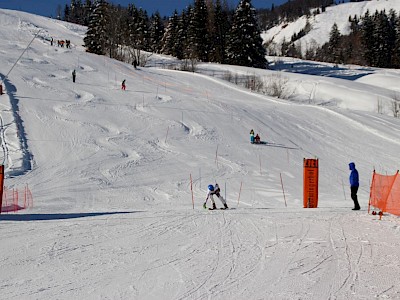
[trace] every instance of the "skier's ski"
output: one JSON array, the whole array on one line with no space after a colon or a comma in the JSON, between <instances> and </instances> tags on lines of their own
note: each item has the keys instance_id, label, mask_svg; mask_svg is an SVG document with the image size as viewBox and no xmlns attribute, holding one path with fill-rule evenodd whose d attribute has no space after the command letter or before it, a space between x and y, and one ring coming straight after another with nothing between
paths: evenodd
<instances>
[{"instance_id":1,"label":"skier's ski","mask_svg":"<svg viewBox=\"0 0 400 300\"><path fill-rule=\"evenodd\" d=\"M219 208L220 211L221 210L229 210L229 208L224 208L223 207ZM210 210L218 210L218 209L218 208L207 208Z\"/></svg>"},{"instance_id":2,"label":"skier's ski","mask_svg":"<svg viewBox=\"0 0 400 300\"><path fill-rule=\"evenodd\" d=\"M217 209L221 210L225 210L234 209L236 208L232 208L226 207L228 208L223 207L219 208L213 208L211 207L207 208L204 204L203 207L204 209L213 210L219 210Z\"/></svg>"}]
</instances>

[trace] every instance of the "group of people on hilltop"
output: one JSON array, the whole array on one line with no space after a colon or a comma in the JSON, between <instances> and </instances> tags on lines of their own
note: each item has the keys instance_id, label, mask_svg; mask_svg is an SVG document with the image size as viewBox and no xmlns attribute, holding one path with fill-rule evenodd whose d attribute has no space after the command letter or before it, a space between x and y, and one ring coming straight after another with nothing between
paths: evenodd
<instances>
[{"instance_id":1,"label":"group of people on hilltop","mask_svg":"<svg viewBox=\"0 0 400 300\"><path fill-rule=\"evenodd\" d=\"M57 40L57 45L58 47L62 47L63 48L65 44L65 47L70 49L71 48L71 44L70 40ZM50 39L50 43L52 47L54 44L54 40L52 36Z\"/></svg>"}]
</instances>

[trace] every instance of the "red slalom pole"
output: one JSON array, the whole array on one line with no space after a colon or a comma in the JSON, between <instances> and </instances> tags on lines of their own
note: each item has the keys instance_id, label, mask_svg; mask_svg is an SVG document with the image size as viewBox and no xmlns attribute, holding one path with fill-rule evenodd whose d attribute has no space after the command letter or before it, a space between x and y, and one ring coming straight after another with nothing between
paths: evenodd
<instances>
[{"instance_id":1,"label":"red slalom pole","mask_svg":"<svg viewBox=\"0 0 400 300\"><path fill-rule=\"evenodd\" d=\"M281 183L284 199L285 203L285 207L287 207L287 205L284 189L283 182L281 172L280 174Z\"/></svg>"},{"instance_id":2,"label":"red slalom pole","mask_svg":"<svg viewBox=\"0 0 400 300\"><path fill-rule=\"evenodd\" d=\"M191 189L192 199L193 211L194 209L194 198L193 191L192 180L192 176L190 173L190 181Z\"/></svg>"}]
</instances>

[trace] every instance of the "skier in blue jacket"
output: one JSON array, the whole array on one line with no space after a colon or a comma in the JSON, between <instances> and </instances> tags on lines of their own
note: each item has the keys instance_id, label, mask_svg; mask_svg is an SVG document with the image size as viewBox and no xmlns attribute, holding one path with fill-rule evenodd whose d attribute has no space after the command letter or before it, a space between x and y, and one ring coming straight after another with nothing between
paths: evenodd
<instances>
[{"instance_id":1,"label":"skier in blue jacket","mask_svg":"<svg viewBox=\"0 0 400 300\"><path fill-rule=\"evenodd\" d=\"M354 208L351 210L360 210L360 206L358 201L357 194L359 186L359 175L357 169L355 168L355 164L356 163L353 162L349 163L349 169L351 170L349 178L351 191L351 197L354 203Z\"/></svg>"}]
</instances>

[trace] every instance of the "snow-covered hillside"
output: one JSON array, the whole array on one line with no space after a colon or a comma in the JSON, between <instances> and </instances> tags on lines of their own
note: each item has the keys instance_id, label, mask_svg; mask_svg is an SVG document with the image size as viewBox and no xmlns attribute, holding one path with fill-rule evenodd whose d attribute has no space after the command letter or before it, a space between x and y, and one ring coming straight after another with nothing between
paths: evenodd
<instances>
[{"instance_id":1,"label":"snow-covered hillside","mask_svg":"<svg viewBox=\"0 0 400 300\"><path fill-rule=\"evenodd\" d=\"M372 14L376 11L386 10L388 12L392 9L400 13L400 1L396 0L371 0L369 1L345 3L327 7L325 12L309 17L308 21L311 26L310 32L296 42L296 45L300 45L303 53L309 48L317 46L320 46L329 41L329 34L335 22L336 23L341 34L345 35L350 33L350 29L349 16L354 17L355 15L358 17L363 16L368 10ZM262 37L265 42L273 41L274 48L276 53L280 54L281 44L284 39L287 43L294 34L298 34L306 25L308 19L304 16L293 22L284 23L274 27L262 33Z\"/></svg>"},{"instance_id":2,"label":"snow-covered hillside","mask_svg":"<svg viewBox=\"0 0 400 300\"><path fill-rule=\"evenodd\" d=\"M5 184L8 188L29 186L34 198L34 208L0 215L1 299L350 299L400 299L400 221L396 216L385 215L382 221L367 213L370 181L374 167L380 173L395 173L399 166L398 159L400 120L390 115L390 104L398 90L396 83L400 76L398 71L339 67L296 60L271 60L274 71L209 64L198 65L200 74L149 67L134 68L127 64L85 52L81 45L85 28L16 11L0 10L0 69L6 93L0 97L0 110L6 172ZM259 94L223 80L224 74L255 75L265 81L277 76L283 78L290 94L284 100ZM303 158L319 158L319 209L303 209ZM219 183L231 209L212 211L203 209L207 185ZM362 210L353 212L348 185L348 164L355 162L361 178L359 195ZM72 48L68 49L50 45L50 37L71 40ZM249 129L254 129L267 144L253 145L249 143ZM15 66L13 66L38 31L38 35ZM71 72L76 69L78 79L73 84ZM120 84L126 78L127 90L122 92ZM376 104L380 102L386 111L377 111ZM151 65L156 65L159 58L153 55Z\"/></svg>"}]
</instances>

